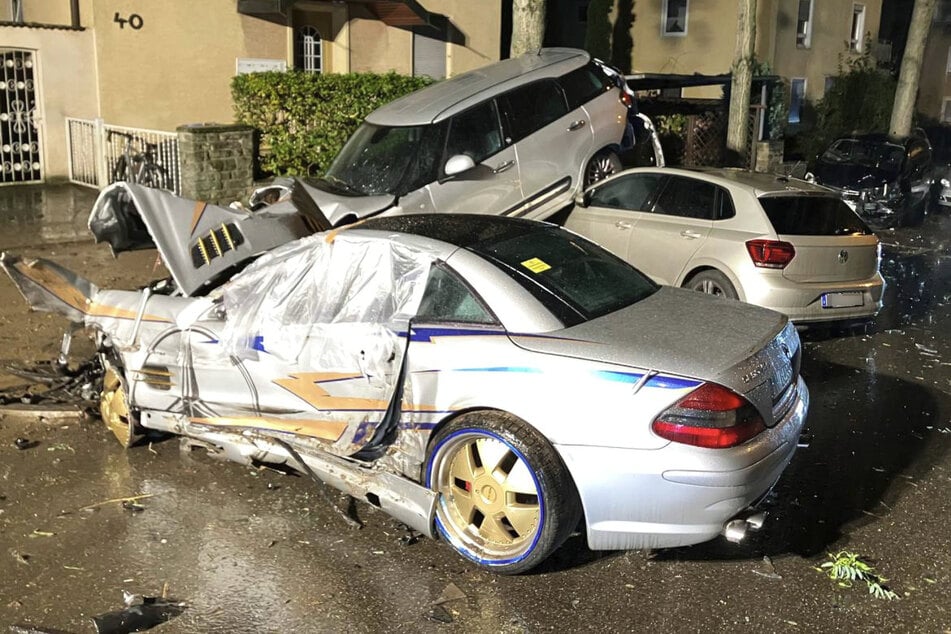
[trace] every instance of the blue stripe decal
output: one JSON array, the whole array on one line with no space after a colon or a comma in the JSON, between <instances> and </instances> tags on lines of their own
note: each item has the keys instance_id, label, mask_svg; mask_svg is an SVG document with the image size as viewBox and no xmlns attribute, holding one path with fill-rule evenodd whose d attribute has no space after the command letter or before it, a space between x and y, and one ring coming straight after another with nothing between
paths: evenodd
<instances>
[{"instance_id":1,"label":"blue stripe decal","mask_svg":"<svg viewBox=\"0 0 951 634\"><path fill-rule=\"evenodd\" d=\"M690 379L660 375L656 375L648 380L646 384L647 387L666 389L685 389L699 386L703 382ZM633 384L642 379L644 375L643 373L629 373L617 371L612 371L603 370L594 372L598 377L606 380Z\"/></svg>"},{"instance_id":2,"label":"blue stripe decal","mask_svg":"<svg viewBox=\"0 0 951 634\"><path fill-rule=\"evenodd\" d=\"M409 335L410 341L417 342L431 342L432 337L484 336L506 336L505 332L496 330L486 329L437 328L411 328ZM396 333L400 336L406 336L407 332Z\"/></svg>"},{"instance_id":3,"label":"blue stripe decal","mask_svg":"<svg viewBox=\"0 0 951 634\"><path fill-rule=\"evenodd\" d=\"M702 381L659 375L649 379L646 385L648 387L671 389L680 389L693 388L702 384Z\"/></svg>"},{"instance_id":4,"label":"blue stripe decal","mask_svg":"<svg viewBox=\"0 0 951 634\"><path fill-rule=\"evenodd\" d=\"M640 380L644 376L643 373L630 373L615 371L600 370L595 372L596 376L606 380L633 384Z\"/></svg>"}]
</instances>

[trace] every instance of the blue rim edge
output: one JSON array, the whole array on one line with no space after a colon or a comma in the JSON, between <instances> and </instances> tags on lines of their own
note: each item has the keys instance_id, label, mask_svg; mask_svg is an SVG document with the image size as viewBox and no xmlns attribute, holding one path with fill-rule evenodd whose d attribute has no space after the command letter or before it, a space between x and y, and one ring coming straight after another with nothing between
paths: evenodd
<instances>
[{"instance_id":1,"label":"blue rim edge","mask_svg":"<svg viewBox=\"0 0 951 634\"><path fill-rule=\"evenodd\" d=\"M530 546L522 555L515 558L504 560L488 560L479 557L448 534L437 513L434 518L437 529L442 537L453 546L455 550L467 558L481 565L492 566L507 565L521 561L530 555L534 550L540 537L545 521L545 501L535 473L530 463L520 451L496 433L484 429L466 428L452 433L445 438L433 449L432 457L436 456L443 445L454 437L464 434L477 434L491 437L502 443L512 451L529 467L529 471L538 493L540 511L539 528ZM431 458L426 470L426 487L431 489L433 463ZM438 505L442 501L437 501Z\"/></svg>"}]
</instances>

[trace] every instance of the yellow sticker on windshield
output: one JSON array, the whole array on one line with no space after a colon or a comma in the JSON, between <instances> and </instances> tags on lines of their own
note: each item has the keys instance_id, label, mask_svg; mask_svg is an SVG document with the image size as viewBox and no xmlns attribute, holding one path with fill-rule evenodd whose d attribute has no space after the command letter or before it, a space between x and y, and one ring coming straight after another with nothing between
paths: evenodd
<instances>
[{"instance_id":1,"label":"yellow sticker on windshield","mask_svg":"<svg viewBox=\"0 0 951 634\"><path fill-rule=\"evenodd\" d=\"M521 262L522 265L534 273L541 273L552 268L550 265L538 258L531 258L531 259Z\"/></svg>"}]
</instances>

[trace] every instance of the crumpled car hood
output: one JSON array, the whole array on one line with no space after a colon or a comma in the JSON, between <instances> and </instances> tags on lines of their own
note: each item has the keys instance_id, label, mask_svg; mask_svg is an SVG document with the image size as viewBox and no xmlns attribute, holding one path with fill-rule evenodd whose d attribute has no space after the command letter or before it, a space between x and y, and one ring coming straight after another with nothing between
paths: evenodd
<instances>
[{"instance_id":1,"label":"crumpled car hood","mask_svg":"<svg viewBox=\"0 0 951 634\"><path fill-rule=\"evenodd\" d=\"M839 163L835 164L820 162L814 171L815 180L820 184L843 189L863 190L894 182L898 177L898 172L894 170L885 170L871 166L852 163Z\"/></svg>"},{"instance_id":2,"label":"crumpled car hood","mask_svg":"<svg viewBox=\"0 0 951 634\"><path fill-rule=\"evenodd\" d=\"M309 195L329 220L332 225L336 226L347 217L361 219L375 215L388 209L396 203L397 197L388 194L373 196L348 196L333 193L317 187L300 182L301 189Z\"/></svg>"},{"instance_id":3,"label":"crumpled car hood","mask_svg":"<svg viewBox=\"0 0 951 634\"><path fill-rule=\"evenodd\" d=\"M200 295L215 287L246 262L275 247L328 228L329 224L316 206L284 207L268 208L257 212L223 207L180 197L165 191L119 181L104 189L95 203L87 223L97 242L109 242L114 255L124 251L156 247L179 289L187 296Z\"/></svg>"}]
</instances>

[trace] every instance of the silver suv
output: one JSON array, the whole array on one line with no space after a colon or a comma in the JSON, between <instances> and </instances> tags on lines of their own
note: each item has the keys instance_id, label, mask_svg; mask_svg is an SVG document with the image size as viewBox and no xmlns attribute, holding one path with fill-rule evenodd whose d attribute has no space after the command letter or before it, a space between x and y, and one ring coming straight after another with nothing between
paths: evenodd
<instances>
[{"instance_id":1,"label":"silver suv","mask_svg":"<svg viewBox=\"0 0 951 634\"><path fill-rule=\"evenodd\" d=\"M427 212L467 212L543 218L566 206L584 187L618 170L631 101L601 64L579 49L553 48L492 64L416 91L374 111L348 141L323 177L305 188L332 224L338 225L369 216Z\"/></svg>"}]
</instances>

